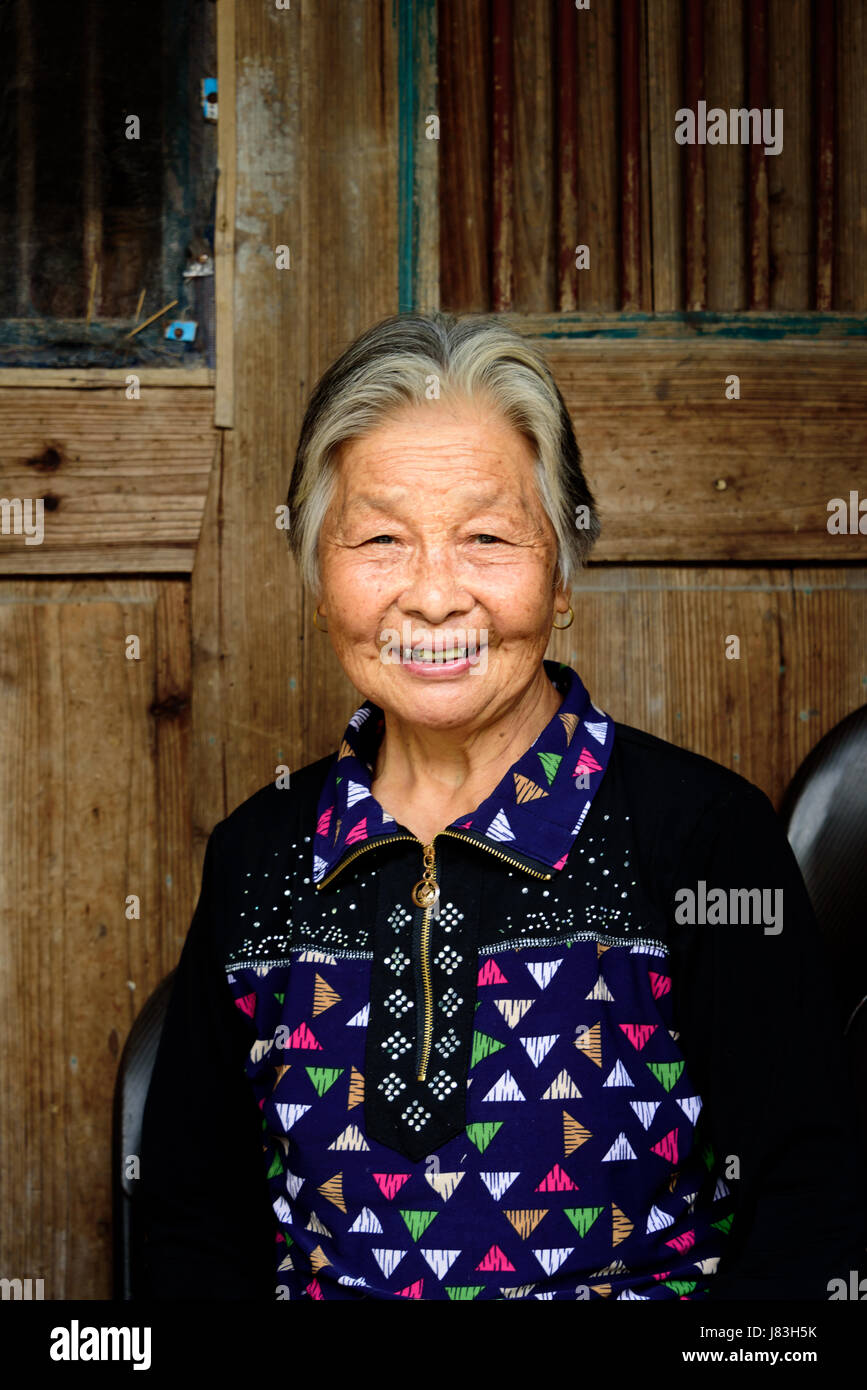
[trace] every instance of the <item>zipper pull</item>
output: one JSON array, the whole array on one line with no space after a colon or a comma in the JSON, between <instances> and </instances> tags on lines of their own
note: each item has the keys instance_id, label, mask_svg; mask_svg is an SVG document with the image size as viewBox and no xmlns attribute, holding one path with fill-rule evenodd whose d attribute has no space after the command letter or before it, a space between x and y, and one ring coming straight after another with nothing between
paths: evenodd
<instances>
[{"instance_id":1,"label":"zipper pull","mask_svg":"<svg viewBox=\"0 0 867 1390\"><path fill-rule=\"evenodd\" d=\"M423 877L415 884L412 890L412 899L416 906L424 909L433 908L433 914L435 918L439 918L439 899L440 891L435 876L435 851L433 842L423 847L424 857Z\"/></svg>"}]
</instances>

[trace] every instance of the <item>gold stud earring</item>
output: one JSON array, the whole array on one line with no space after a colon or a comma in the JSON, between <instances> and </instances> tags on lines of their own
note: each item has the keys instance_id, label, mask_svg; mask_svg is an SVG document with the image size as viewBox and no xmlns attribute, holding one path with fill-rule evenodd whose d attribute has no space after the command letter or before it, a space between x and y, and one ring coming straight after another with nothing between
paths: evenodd
<instances>
[{"instance_id":1,"label":"gold stud earring","mask_svg":"<svg viewBox=\"0 0 867 1390\"><path fill-rule=\"evenodd\" d=\"M569 617L567 622L560 624L553 622L552 627L558 630L563 630L569 627L574 620L574 612L572 607L570 604L569 611Z\"/></svg>"},{"instance_id":2,"label":"gold stud earring","mask_svg":"<svg viewBox=\"0 0 867 1390\"><path fill-rule=\"evenodd\" d=\"M318 607L314 610L313 619L314 625L320 632L327 633L328 629L320 626L319 620L319 611Z\"/></svg>"}]
</instances>

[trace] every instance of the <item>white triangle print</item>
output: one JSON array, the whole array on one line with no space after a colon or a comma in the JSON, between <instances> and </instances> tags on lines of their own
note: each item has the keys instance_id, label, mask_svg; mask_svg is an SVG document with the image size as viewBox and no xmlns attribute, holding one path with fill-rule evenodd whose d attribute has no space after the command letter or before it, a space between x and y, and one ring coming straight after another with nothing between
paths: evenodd
<instances>
[{"instance_id":1,"label":"white triangle print","mask_svg":"<svg viewBox=\"0 0 867 1390\"><path fill-rule=\"evenodd\" d=\"M575 1248L535 1249L533 1252L546 1273L551 1275L557 1271Z\"/></svg>"},{"instance_id":2,"label":"white triangle print","mask_svg":"<svg viewBox=\"0 0 867 1390\"><path fill-rule=\"evenodd\" d=\"M558 1039L559 1035L521 1037L521 1041L535 1067L538 1067L550 1051Z\"/></svg>"},{"instance_id":3,"label":"white triangle print","mask_svg":"<svg viewBox=\"0 0 867 1390\"><path fill-rule=\"evenodd\" d=\"M511 1073L507 1070L482 1099L486 1101L526 1101L525 1097Z\"/></svg>"},{"instance_id":4,"label":"white triangle print","mask_svg":"<svg viewBox=\"0 0 867 1390\"><path fill-rule=\"evenodd\" d=\"M349 1124L328 1147L330 1150L359 1152L364 1151L369 1151L370 1147L357 1125Z\"/></svg>"},{"instance_id":5,"label":"white triangle print","mask_svg":"<svg viewBox=\"0 0 867 1390\"><path fill-rule=\"evenodd\" d=\"M453 1195L464 1175L463 1170L458 1172L438 1173L431 1172L425 1174L426 1179L431 1187L444 1201L448 1201Z\"/></svg>"},{"instance_id":6,"label":"white triangle print","mask_svg":"<svg viewBox=\"0 0 867 1390\"><path fill-rule=\"evenodd\" d=\"M361 706L355 712L349 721L349 726L358 729L368 718L371 712L370 707Z\"/></svg>"},{"instance_id":7,"label":"white triangle print","mask_svg":"<svg viewBox=\"0 0 867 1390\"><path fill-rule=\"evenodd\" d=\"M283 1224L290 1224L293 1217L292 1209L285 1197L279 1196L272 1204L274 1210L278 1220Z\"/></svg>"},{"instance_id":8,"label":"white triangle print","mask_svg":"<svg viewBox=\"0 0 867 1390\"><path fill-rule=\"evenodd\" d=\"M568 1071L564 1068L549 1086L542 1096L542 1100L554 1100L579 1099L583 1096Z\"/></svg>"},{"instance_id":9,"label":"white triangle print","mask_svg":"<svg viewBox=\"0 0 867 1390\"><path fill-rule=\"evenodd\" d=\"M532 1284L522 1286L504 1287L499 1290L504 1298L518 1298L523 1299L528 1297L536 1286Z\"/></svg>"},{"instance_id":10,"label":"white triangle print","mask_svg":"<svg viewBox=\"0 0 867 1390\"><path fill-rule=\"evenodd\" d=\"M514 840L515 836L504 812L501 808L488 827L485 833L487 837L499 842Z\"/></svg>"},{"instance_id":11,"label":"white triangle print","mask_svg":"<svg viewBox=\"0 0 867 1390\"><path fill-rule=\"evenodd\" d=\"M677 1103L679 1104L692 1125L695 1126L699 1114L702 1108L703 1103L701 1097L697 1096L678 1098Z\"/></svg>"},{"instance_id":12,"label":"white triangle print","mask_svg":"<svg viewBox=\"0 0 867 1390\"><path fill-rule=\"evenodd\" d=\"M381 1233L383 1228L376 1214L368 1207L364 1207L350 1228L350 1232L354 1233L373 1234L377 1234Z\"/></svg>"},{"instance_id":13,"label":"white triangle print","mask_svg":"<svg viewBox=\"0 0 867 1390\"><path fill-rule=\"evenodd\" d=\"M532 1006L534 1001L530 1000L495 999L493 1002L495 1006L501 1013L508 1026L512 1029L517 1025Z\"/></svg>"},{"instance_id":14,"label":"white triangle print","mask_svg":"<svg viewBox=\"0 0 867 1390\"><path fill-rule=\"evenodd\" d=\"M541 990L546 989L556 973L564 958L560 958L555 961L527 962L527 968Z\"/></svg>"},{"instance_id":15,"label":"white triangle print","mask_svg":"<svg viewBox=\"0 0 867 1390\"><path fill-rule=\"evenodd\" d=\"M604 744L608 728L608 722L593 722L585 720L584 727L591 736L600 744Z\"/></svg>"},{"instance_id":16,"label":"white triangle print","mask_svg":"<svg viewBox=\"0 0 867 1390\"><path fill-rule=\"evenodd\" d=\"M390 1277L393 1272L406 1254L406 1250L388 1249L382 1249L374 1248L372 1252L383 1273L386 1277Z\"/></svg>"},{"instance_id":17,"label":"white triangle print","mask_svg":"<svg viewBox=\"0 0 867 1390\"><path fill-rule=\"evenodd\" d=\"M296 1198L305 1180L304 1178L293 1174L287 1170L285 1174L285 1184L291 1198Z\"/></svg>"},{"instance_id":18,"label":"white triangle print","mask_svg":"<svg viewBox=\"0 0 867 1390\"><path fill-rule=\"evenodd\" d=\"M629 1103L640 1121L644 1129L647 1131L652 1123L660 1102L656 1101L630 1101Z\"/></svg>"},{"instance_id":19,"label":"white triangle print","mask_svg":"<svg viewBox=\"0 0 867 1390\"><path fill-rule=\"evenodd\" d=\"M585 804L576 823L571 832L573 836L577 835L589 810L591 802L588 800Z\"/></svg>"},{"instance_id":20,"label":"white triangle print","mask_svg":"<svg viewBox=\"0 0 867 1390\"><path fill-rule=\"evenodd\" d=\"M629 1288L619 1294L616 1301L649 1301L648 1296L638 1294Z\"/></svg>"},{"instance_id":21,"label":"white triangle print","mask_svg":"<svg viewBox=\"0 0 867 1390\"><path fill-rule=\"evenodd\" d=\"M625 1133L621 1131L612 1145L601 1161L636 1160L636 1156L627 1139Z\"/></svg>"},{"instance_id":22,"label":"white triangle print","mask_svg":"<svg viewBox=\"0 0 867 1390\"><path fill-rule=\"evenodd\" d=\"M320 856L314 854L313 869L313 877L317 880L323 876L327 867L326 860Z\"/></svg>"},{"instance_id":23,"label":"white triangle print","mask_svg":"<svg viewBox=\"0 0 867 1390\"><path fill-rule=\"evenodd\" d=\"M674 1224L674 1218L655 1204L651 1209L647 1222L646 1229L646 1233L656 1232Z\"/></svg>"},{"instance_id":24,"label":"white triangle print","mask_svg":"<svg viewBox=\"0 0 867 1390\"><path fill-rule=\"evenodd\" d=\"M347 1026L362 1027L367 1027L369 1020L369 1014L370 1006L369 1002L348 1021Z\"/></svg>"},{"instance_id":25,"label":"white triangle print","mask_svg":"<svg viewBox=\"0 0 867 1390\"><path fill-rule=\"evenodd\" d=\"M696 1262L696 1268L704 1274L715 1273L720 1261L720 1256L708 1257L700 1261Z\"/></svg>"},{"instance_id":26,"label":"white triangle print","mask_svg":"<svg viewBox=\"0 0 867 1390\"><path fill-rule=\"evenodd\" d=\"M372 795L369 788L350 779L347 788L347 805L351 807L361 800Z\"/></svg>"},{"instance_id":27,"label":"white triangle print","mask_svg":"<svg viewBox=\"0 0 867 1390\"><path fill-rule=\"evenodd\" d=\"M615 999L601 975L600 975L592 991L584 997L588 1000L599 1000L607 1002L611 1002Z\"/></svg>"},{"instance_id":28,"label":"white triangle print","mask_svg":"<svg viewBox=\"0 0 867 1390\"><path fill-rule=\"evenodd\" d=\"M499 1201L520 1174L519 1172L483 1172L478 1175L485 1184L495 1201Z\"/></svg>"},{"instance_id":29,"label":"white triangle print","mask_svg":"<svg viewBox=\"0 0 867 1390\"><path fill-rule=\"evenodd\" d=\"M460 1254L461 1250L420 1249L420 1253L438 1278L442 1279L447 1273L451 1266Z\"/></svg>"},{"instance_id":30,"label":"white triangle print","mask_svg":"<svg viewBox=\"0 0 867 1390\"><path fill-rule=\"evenodd\" d=\"M720 1177L717 1182L712 1200L715 1202L729 1196L730 1194L730 1190L722 1178Z\"/></svg>"},{"instance_id":31,"label":"white triangle print","mask_svg":"<svg viewBox=\"0 0 867 1390\"><path fill-rule=\"evenodd\" d=\"M351 1286L366 1286L366 1280L360 1276L340 1275L337 1282L342 1285Z\"/></svg>"},{"instance_id":32,"label":"white triangle print","mask_svg":"<svg viewBox=\"0 0 867 1390\"><path fill-rule=\"evenodd\" d=\"M291 1129L301 1116L311 1108L309 1105L299 1104L277 1103L276 1108L281 1125L285 1131Z\"/></svg>"},{"instance_id":33,"label":"white triangle print","mask_svg":"<svg viewBox=\"0 0 867 1390\"><path fill-rule=\"evenodd\" d=\"M390 823L394 823L394 818L391 814L384 810L383 809L382 820L382 824Z\"/></svg>"},{"instance_id":34,"label":"white triangle print","mask_svg":"<svg viewBox=\"0 0 867 1390\"><path fill-rule=\"evenodd\" d=\"M332 1233L323 1223L316 1213L312 1211L310 1219L305 1229L319 1234L327 1238L332 1238Z\"/></svg>"},{"instance_id":35,"label":"white triangle print","mask_svg":"<svg viewBox=\"0 0 867 1390\"><path fill-rule=\"evenodd\" d=\"M549 1291L548 1292L534 1293L533 1297L537 1300L548 1301L553 1301L553 1292Z\"/></svg>"},{"instance_id":36,"label":"white triangle print","mask_svg":"<svg viewBox=\"0 0 867 1390\"><path fill-rule=\"evenodd\" d=\"M622 1061L618 1060L615 1066L612 1070L607 1078L603 1083L603 1087L634 1087L634 1083L628 1073Z\"/></svg>"}]
</instances>

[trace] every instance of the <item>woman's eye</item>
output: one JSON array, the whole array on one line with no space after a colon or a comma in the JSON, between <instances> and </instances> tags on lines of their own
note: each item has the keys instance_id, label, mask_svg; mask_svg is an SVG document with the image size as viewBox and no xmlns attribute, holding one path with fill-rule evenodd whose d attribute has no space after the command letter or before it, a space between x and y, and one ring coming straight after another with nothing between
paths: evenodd
<instances>
[{"instance_id":1,"label":"woman's eye","mask_svg":"<svg viewBox=\"0 0 867 1390\"><path fill-rule=\"evenodd\" d=\"M373 544L379 541L385 540L389 541L394 539L392 536L385 534L368 539L364 544Z\"/></svg>"},{"instance_id":2,"label":"woman's eye","mask_svg":"<svg viewBox=\"0 0 867 1390\"><path fill-rule=\"evenodd\" d=\"M487 533L480 533L476 538L480 540L484 540L496 542L500 541L499 537L491 535Z\"/></svg>"}]
</instances>

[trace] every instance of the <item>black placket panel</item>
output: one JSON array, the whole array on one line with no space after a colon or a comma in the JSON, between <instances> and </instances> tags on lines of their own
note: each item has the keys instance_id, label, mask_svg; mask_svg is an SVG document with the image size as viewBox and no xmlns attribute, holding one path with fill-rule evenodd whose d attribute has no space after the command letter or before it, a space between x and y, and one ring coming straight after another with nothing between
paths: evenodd
<instances>
[{"instance_id":1,"label":"black placket panel","mask_svg":"<svg viewBox=\"0 0 867 1390\"><path fill-rule=\"evenodd\" d=\"M401 845L383 858L377 870L377 904L365 1068L365 1127L367 1135L415 1162L435 1151L465 1128L467 1079L473 1034L478 970L477 943L480 893L478 881L461 850L442 838L435 841L437 881L440 889L439 916L412 903L412 889L423 873L422 846ZM419 1079L419 1062L426 1059L425 1079Z\"/></svg>"}]
</instances>

